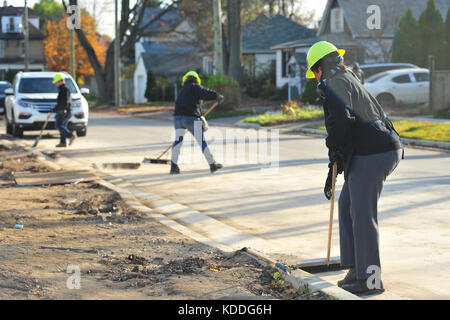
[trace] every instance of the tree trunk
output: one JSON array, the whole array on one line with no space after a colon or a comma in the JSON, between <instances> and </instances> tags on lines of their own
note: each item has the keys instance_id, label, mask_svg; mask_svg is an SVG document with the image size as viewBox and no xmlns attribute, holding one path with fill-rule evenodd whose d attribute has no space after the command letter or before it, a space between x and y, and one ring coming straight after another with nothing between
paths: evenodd
<instances>
[{"instance_id":1,"label":"tree trunk","mask_svg":"<svg viewBox=\"0 0 450 320\"><path fill-rule=\"evenodd\" d=\"M230 45L229 46L230 57L228 69L228 75L238 82L241 87L242 85L242 53L241 18L241 0L236 0L232 1L228 1L228 29Z\"/></svg>"}]
</instances>

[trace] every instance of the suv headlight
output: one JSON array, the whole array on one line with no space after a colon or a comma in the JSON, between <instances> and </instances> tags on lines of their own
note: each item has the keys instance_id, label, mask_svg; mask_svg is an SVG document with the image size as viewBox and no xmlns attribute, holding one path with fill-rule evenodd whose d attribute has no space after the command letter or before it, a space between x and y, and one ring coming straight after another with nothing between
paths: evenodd
<instances>
[{"instance_id":1,"label":"suv headlight","mask_svg":"<svg viewBox=\"0 0 450 320\"><path fill-rule=\"evenodd\" d=\"M35 109L35 108L34 104L30 103L31 102L26 102L22 100L19 100L18 103L21 107Z\"/></svg>"},{"instance_id":2,"label":"suv headlight","mask_svg":"<svg viewBox=\"0 0 450 320\"><path fill-rule=\"evenodd\" d=\"M75 100L77 101L72 101L72 107L75 108L80 108L82 107L82 103L81 100Z\"/></svg>"}]
</instances>

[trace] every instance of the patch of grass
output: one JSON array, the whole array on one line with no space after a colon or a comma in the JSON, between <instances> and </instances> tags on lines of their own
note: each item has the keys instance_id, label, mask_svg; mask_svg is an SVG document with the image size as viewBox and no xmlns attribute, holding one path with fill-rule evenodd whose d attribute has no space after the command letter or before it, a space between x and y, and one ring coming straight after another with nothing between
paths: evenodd
<instances>
[{"instance_id":1,"label":"patch of grass","mask_svg":"<svg viewBox=\"0 0 450 320\"><path fill-rule=\"evenodd\" d=\"M250 110L236 110L234 111L213 111L207 115L206 119L210 120L211 119L221 118L230 117L234 117L252 115L256 115L261 114Z\"/></svg>"},{"instance_id":2,"label":"patch of grass","mask_svg":"<svg viewBox=\"0 0 450 320\"><path fill-rule=\"evenodd\" d=\"M427 140L431 141L450 142L450 124L446 123L433 122L427 121L403 120L393 121L394 127L399 133L401 137L411 139ZM310 126L308 127L321 130L325 130L325 125L319 125L317 126Z\"/></svg>"},{"instance_id":3,"label":"patch of grass","mask_svg":"<svg viewBox=\"0 0 450 320\"><path fill-rule=\"evenodd\" d=\"M143 103L143 105L148 106L170 106L174 105L174 102L166 101L150 101L152 102L147 102Z\"/></svg>"},{"instance_id":4,"label":"patch of grass","mask_svg":"<svg viewBox=\"0 0 450 320\"><path fill-rule=\"evenodd\" d=\"M286 123L302 121L309 120L315 120L322 119L324 114L322 109L318 109L314 110L301 110L293 114L285 114L281 113L273 114L267 114L267 113L254 117L249 117L245 119L241 120L241 122L248 123L256 123L262 126L267 126Z\"/></svg>"},{"instance_id":5,"label":"patch of grass","mask_svg":"<svg viewBox=\"0 0 450 320\"><path fill-rule=\"evenodd\" d=\"M424 121L403 120L401 121L394 121L394 126L401 136L405 138L436 141L450 142L450 124L444 123Z\"/></svg>"},{"instance_id":6,"label":"patch of grass","mask_svg":"<svg viewBox=\"0 0 450 320\"><path fill-rule=\"evenodd\" d=\"M169 105L167 106L125 106L121 108L120 108L116 111L129 113L133 114L142 113L152 112L163 111L167 111L171 109Z\"/></svg>"}]
</instances>

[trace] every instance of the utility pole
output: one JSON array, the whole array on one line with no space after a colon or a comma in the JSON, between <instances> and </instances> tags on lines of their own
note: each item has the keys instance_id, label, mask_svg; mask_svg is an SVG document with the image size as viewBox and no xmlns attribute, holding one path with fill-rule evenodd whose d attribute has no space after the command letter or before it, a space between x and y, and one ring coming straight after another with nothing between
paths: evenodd
<instances>
[{"instance_id":1,"label":"utility pole","mask_svg":"<svg viewBox=\"0 0 450 320\"><path fill-rule=\"evenodd\" d=\"M223 54L222 31L222 20L221 22L222 15L221 4L221 0L212 0L213 4L213 8L214 30L214 57L215 73L220 73L224 74L223 65Z\"/></svg>"},{"instance_id":2,"label":"utility pole","mask_svg":"<svg viewBox=\"0 0 450 320\"><path fill-rule=\"evenodd\" d=\"M72 29L69 30L70 36L70 61L71 75L76 82L76 76L75 61L74 42L74 30Z\"/></svg>"},{"instance_id":3,"label":"utility pole","mask_svg":"<svg viewBox=\"0 0 450 320\"><path fill-rule=\"evenodd\" d=\"M24 17L22 22L24 33L24 71L27 72L29 71L29 36L28 19L28 15L27 0L25 0L24 3Z\"/></svg>"},{"instance_id":4,"label":"utility pole","mask_svg":"<svg viewBox=\"0 0 450 320\"><path fill-rule=\"evenodd\" d=\"M120 76L120 33L118 16L119 12L118 4L118 0L115 0L115 32L114 55L114 64L115 86L115 103L116 107L121 105L121 99Z\"/></svg>"}]
</instances>

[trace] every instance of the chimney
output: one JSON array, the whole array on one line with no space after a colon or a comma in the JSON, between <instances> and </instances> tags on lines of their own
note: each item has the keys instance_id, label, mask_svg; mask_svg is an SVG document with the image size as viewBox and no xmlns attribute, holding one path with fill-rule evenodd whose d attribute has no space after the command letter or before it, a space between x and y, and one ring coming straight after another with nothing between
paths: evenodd
<instances>
[{"instance_id":1,"label":"chimney","mask_svg":"<svg viewBox=\"0 0 450 320\"><path fill-rule=\"evenodd\" d=\"M7 1L8 0L4 0L3 2L3 6L6 7L8 6Z\"/></svg>"}]
</instances>

